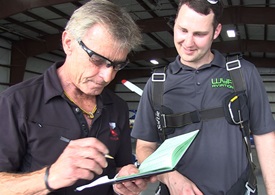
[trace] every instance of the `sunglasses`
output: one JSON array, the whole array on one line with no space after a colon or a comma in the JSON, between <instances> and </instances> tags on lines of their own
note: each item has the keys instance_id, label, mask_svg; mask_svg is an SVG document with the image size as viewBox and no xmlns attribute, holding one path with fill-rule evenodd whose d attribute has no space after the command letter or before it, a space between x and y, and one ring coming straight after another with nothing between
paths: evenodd
<instances>
[{"instance_id":1,"label":"sunglasses","mask_svg":"<svg viewBox=\"0 0 275 195\"><path fill-rule=\"evenodd\" d=\"M114 62L103 56L95 52L90 49L84 44L82 40L78 39L77 41L84 51L88 54L90 58L89 59L92 63L99 67L103 65L106 65L107 69L108 68L112 66L114 70L118 71L124 68L129 62L128 58L126 61L122 62Z\"/></svg>"},{"instance_id":2,"label":"sunglasses","mask_svg":"<svg viewBox=\"0 0 275 195\"><path fill-rule=\"evenodd\" d=\"M217 4L219 1L220 0L206 0L211 4Z\"/></svg>"}]
</instances>

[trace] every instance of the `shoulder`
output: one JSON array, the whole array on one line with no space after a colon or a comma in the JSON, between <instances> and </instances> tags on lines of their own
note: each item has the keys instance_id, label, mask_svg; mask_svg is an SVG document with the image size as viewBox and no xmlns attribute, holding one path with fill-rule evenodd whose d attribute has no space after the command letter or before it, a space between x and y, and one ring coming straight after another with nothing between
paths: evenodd
<instances>
[{"instance_id":1,"label":"shoulder","mask_svg":"<svg viewBox=\"0 0 275 195\"><path fill-rule=\"evenodd\" d=\"M29 94L33 91L34 93L41 85L42 82L43 84L43 76L41 75L21 82L10 87L3 91L1 94L2 97L12 97L18 95L16 94L20 94L20 96L31 95Z\"/></svg>"}]
</instances>

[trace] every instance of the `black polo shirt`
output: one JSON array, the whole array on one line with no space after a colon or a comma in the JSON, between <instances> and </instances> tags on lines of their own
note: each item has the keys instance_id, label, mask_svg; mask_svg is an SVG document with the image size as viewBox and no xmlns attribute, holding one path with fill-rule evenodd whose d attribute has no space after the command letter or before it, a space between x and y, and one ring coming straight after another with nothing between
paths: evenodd
<instances>
[{"instance_id":1,"label":"black polo shirt","mask_svg":"<svg viewBox=\"0 0 275 195\"><path fill-rule=\"evenodd\" d=\"M181 128L176 128L174 133L168 136L172 137L198 129L202 130L177 166L177 170L194 182L203 193L208 195L213 194L217 195L221 194L225 194L236 181L247 166L247 159L241 133L238 125L230 125L223 117L189 125ZM233 88L231 79L225 67L226 62L224 56L220 53L214 50L215 57L210 64L206 64L197 69L186 66L180 63L179 55L168 67L166 73L166 80L164 83L164 88L163 97L163 105L171 109L173 113L182 113L218 107L221 107L225 97L233 92ZM253 133L258 135L270 132L275 129L275 124L271 112L270 107L264 87L259 74L254 65L243 59L241 61L243 75L246 82L249 109L250 111L250 127ZM159 141L154 115L152 99L152 82L150 78L145 87L138 109L133 129L131 135L138 139L153 142Z\"/></svg>"},{"instance_id":2,"label":"black polo shirt","mask_svg":"<svg viewBox=\"0 0 275 195\"><path fill-rule=\"evenodd\" d=\"M1 120L0 125L0 171L5 172L13 172L18 173L35 171L40 169L55 162L65 148L67 144L59 139L63 137L73 140L86 137L96 137L106 145L115 160L108 160L108 166L102 175L114 176L116 167L121 167L132 162L132 154L130 133L129 126L128 108L126 102L107 89L103 90L102 94L97 97L97 111L91 127L89 128L80 109L76 106L71 104L65 97L58 77L56 71L63 63L57 63L52 66L42 75L13 86L0 94L0 116ZM76 194L100 194L102 195L113 194L112 185L105 185L100 187L90 188ZM74 190L77 186L85 184L91 181L83 181L83 180L70 187L59 190L53 194L75 194Z\"/></svg>"}]
</instances>

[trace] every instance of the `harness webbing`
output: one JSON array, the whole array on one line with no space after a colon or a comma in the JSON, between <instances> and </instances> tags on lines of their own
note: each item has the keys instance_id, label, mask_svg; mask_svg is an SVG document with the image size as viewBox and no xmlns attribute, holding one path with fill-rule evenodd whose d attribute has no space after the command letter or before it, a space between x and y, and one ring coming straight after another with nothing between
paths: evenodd
<instances>
[{"instance_id":1,"label":"harness webbing","mask_svg":"<svg viewBox=\"0 0 275 195\"><path fill-rule=\"evenodd\" d=\"M196 123L203 121L217 118L224 117L224 111L223 107L218 107L216 108L207 109L201 110L196 110L191 112L178 114L163 114L161 117L162 123L164 128L167 127L173 127L171 128L181 127L189 124Z\"/></svg>"},{"instance_id":2,"label":"harness webbing","mask_svg":"<svg viewBox=\"0 0 275 195\"><path fill-rule=\"evenodd\" d=\"M242 131L243 137L244 142L246 147L246 154L250 167L251 171L249 173L248 182L246 183L246 187L248 191L249 195L251 191L253 193L256 191L257 181L254 171L256 166L253 162L252 155L250 139L250 131L248 121L244 121L246 122L240 122L240 130ZM241 68L240 60L239 59L239 55L235 55L231 56L227 56L227 59L226 68L230 75L231 79L233 83L234 89L235 92L246 91L245 81L242 75Z\"/></svg>"},{"instance_id":3,"label":"harness webbing","mask_svg":"<svg viewBox=\"0 0 275 195\"><path fill-rule=\"evenodd\" d=\"M166 74L166 66L154 69L152 76L152 80L153 84L152 89L152 96L153 104L155 111L155 117L157 122L157 126L159 134L161 139L166 139L167 136L166 129L173 128L182 127L186 125L216 118L225 117L224 107L220 107L201 110L197 110L190 112L177 114L165 113L163 105L163 91ZM254 173L255 166L252 159L250 139L250 132L249 128L248 121L243 121L240 117L239 123L235 123L236 125L240 125L240 130L242 131L243 139L245 143L246 147L246 152L247 158L249 162L251 171L249 171L249 178L246 187L248 192L255 192L257 183L256 177ZM230 75L234 88L234 92L245 92L246 90L245 81L242 75L241 68L240 60L239 59L240 55L236 55L226 56L226 68Z\"/></svg>"},{"instance_id":4,"label":"harness webbing","mask_svg":"<svg viewBox=\"0 0 275 195\"><path fill-rule=\"evenodd\" d=\"M168 66L162 66L155 69L152 75L152 82L154 83L153 88L153 106L159 110L161 109L162 101L161 93L162 95L163 93L163 83L165 82L166 76L166 67Z\"/></svg>"}]
</instances>

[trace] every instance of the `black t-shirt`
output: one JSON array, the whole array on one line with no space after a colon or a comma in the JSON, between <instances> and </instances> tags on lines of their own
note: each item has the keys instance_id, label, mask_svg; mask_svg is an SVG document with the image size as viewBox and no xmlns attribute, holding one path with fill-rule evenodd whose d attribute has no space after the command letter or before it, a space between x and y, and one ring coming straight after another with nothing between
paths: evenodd
<instances>
[{"instance_id":1,"label":"black t-shirt","mask_svg":"<svg viewBox=\"0 0 275 195\"><path fill-rule=\"evenodd\" d=\"M56 73L56 69L62 65L62 63L57 63L52 66L42 75L13 86L0 94L0 116L1 120L0 125L0 171L18 173L35 171L40 169L55 162L67 145L67 143L60 140L60 136L72 140L87 137L95 137L104 143L108 148L115 160L108 160L108 166L102 175L108 175L112 178L116 173L116 168L121 167L132 162L132 151L129 125L128 108L126 102L107 89L103 90L102 94L97 97L97 111L91 127L88 127L83 115L77 107L69 103L64 96L62 87ZM112 185L105 185L78 192L76 193L80 195L90 194L100 194L102 195L113 194ZM51 194L75 194L74 189L78 186L91 182L82 180L70 187L61 189Z\"/></svg>"}]
</instances>

